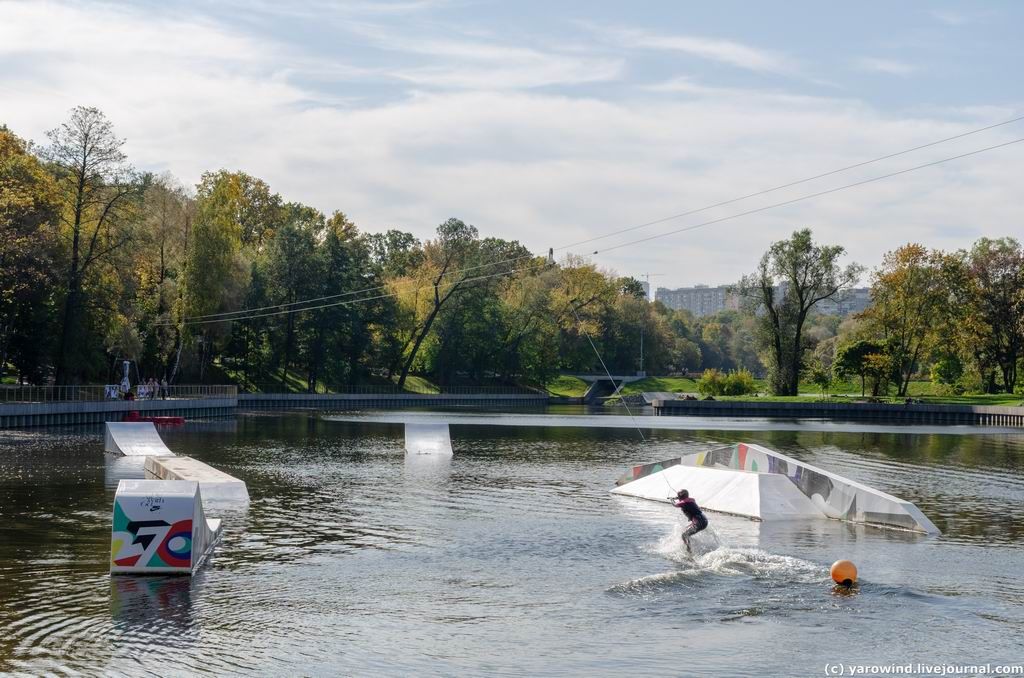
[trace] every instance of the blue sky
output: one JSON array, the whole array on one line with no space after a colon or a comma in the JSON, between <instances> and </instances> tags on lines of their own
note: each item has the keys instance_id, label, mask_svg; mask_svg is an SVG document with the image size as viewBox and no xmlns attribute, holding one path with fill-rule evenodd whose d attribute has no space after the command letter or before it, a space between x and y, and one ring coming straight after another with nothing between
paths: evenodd
<instances>
[{"instance_id":1,"label":"blue sky","mask_svg":"<svg viewBox=\"0 0 1024 678\"><path fill-rule=\"evenodd\" d=\"M1015 2L955 3L526 2L408 0L99 3L0 0L0 121L38 142L77 104L100 106L114 122L138 168L172 172L184 185L195 185L204 169L243 169L268 181L285 198L345 212L366 232L398 227L425 237L450 215L474 223L484 234L518 239L536 251L589 252L1024 136L1024 122L740 203L578 247L561 247L585 238L676 214L1021 115L1024 5ZM874 267L884 252L912 240L947 249L965 247L979 236L1024 235L1024 212L1019 197L1024 149L1024 143L887 181L592 256L594 262L623 274L659 273L655 286L728 283L752 269L768 244L800 227L810 226L822 241L846 245L852 259Z\"/></svg>"}]
</instances>

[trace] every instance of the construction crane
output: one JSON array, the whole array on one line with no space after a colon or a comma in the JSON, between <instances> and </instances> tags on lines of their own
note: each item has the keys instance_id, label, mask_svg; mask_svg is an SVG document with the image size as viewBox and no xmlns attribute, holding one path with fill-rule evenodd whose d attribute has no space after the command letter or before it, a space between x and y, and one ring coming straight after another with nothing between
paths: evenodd
<instances>
[{"instance_id":1,"label":"construction crane","mask_svg":"<svg viewBox=\"0 0 1024 678\"><path fill-rule=\"evenodd\" d=\"M641 320L640 335L640 350L639 371L645 375L644 364L644 339L646 312L643 320ZM641 275L647 284L647 302L651 303L653 300L651 292L650 279L652 277L656 277L666 275L661 273L643 273Z\"/></svg>"}]
</instances>

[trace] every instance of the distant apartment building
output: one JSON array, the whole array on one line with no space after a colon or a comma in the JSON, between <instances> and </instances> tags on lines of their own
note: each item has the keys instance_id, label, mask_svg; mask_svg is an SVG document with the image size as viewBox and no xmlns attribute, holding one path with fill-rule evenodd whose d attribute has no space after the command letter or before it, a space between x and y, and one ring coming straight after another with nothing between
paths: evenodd
<instances>
[{"instance_id":1,"label":"distant apartment building","mask_svg":"<svg viewBox=\"0 0 1024 678\"><path fill-rule=\"evenodd\" d=\"M641 286L644 294L644 298L649 301L651 300L650 293L650 286L649 282L645 281L640 281Z\"/></svg>"},{"instance_id":2,"label":"distant apartment building","mask_svg":"<svg viewBox=\"0 0 1024 678\"><path fill-rule=\"evenodd\" d=\"M657 288L654 299L661 302L670 309L690 311L696 318L715 314L723 310L737 310L740 306L740 299L731 286L710 287L706 285L674 289ZM865 310L870 304L870 288L854 288L837 298L819 302L813 309L820 314L845 316ZM780 296L780 291L776 289L776 296Z\"/></svg>"},{"instance_id":3,"label":"distant apartment building","mask_svg":"<svg viewBox=\"0 0 1024 678\"><path fill-rule=\"evenodd\" d=\"M824 315L833 315L844 316L865 311L871 304L870 288L853 288L835 298L821 301L814 307L814 311Z\"/></svg>"},{"instance_id":4,"label":"distant apartment building","mask_svg":"<svg viewBox=\"0 0 1024 678\"><path fill-rule=\"evenodd\" d=\"M687 310L696 317L701 317L714 314L722 310L739 308L739 298L731 291L729 286L710 287L704 284L696 286L672 290L665 288L658 288L655 293L655 300L661 302L669 308L677 310Z\"/></svg>"}]
</instances>

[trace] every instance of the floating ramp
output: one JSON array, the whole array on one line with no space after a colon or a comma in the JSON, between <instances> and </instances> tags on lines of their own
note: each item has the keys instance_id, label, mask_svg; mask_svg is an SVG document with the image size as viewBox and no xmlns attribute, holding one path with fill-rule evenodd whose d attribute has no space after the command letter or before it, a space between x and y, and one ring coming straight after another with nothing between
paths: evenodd
<instances>
[{"instance_id":1,"label":"floating ramp","mask_svg":"<svg viewBox=\"0 0 1024 678\"><path fill-rule=\"evenodd\" d=\"M195 482L199 485L203 499L209 501L249 502L249 497L245 482L191 457L177 456L164 457L147 456L145 460L145 474L147 479L166 480L179 480Z\"/></svg>"},{"instance_id":2,"label":"floating ramp","mask_svg":"<svg viewBox=\"0 0 1024 678\"><path fill-rule=\"evenodd\" d=\"M934 524L912 503L757 445L740 443L678 458L633 467L617 483L613 493L669 503L676 490L686 488L701 506L711 510L765 520L828 518L939 535Z\"/></svg>"},{"instance_id":3,"label":"floating ramp","mask_svg":"<svg viewBox=\"0 0 1024 678\"><path fill-rule=\"evenodd\" d=\"M175 456L173 452L167 448L152 422L106 422L105 427L105 452L126 456L144 456L153 455L170 457Z\"/></svg>"},{"instance_id":4,"label":"floating ramp","mask_svg":"<svg viewBox=\"0 0 1024 678\"><path fill-rule=\"evenodd\" d=\"M205 518L199 483L176 480L121 480L115 495L111 540L110 570L111 574L192 574L198 569L221 536L221 520Z\"/></svg>"},{"instance_id":5,"label":"floating ramp","mask_svg":"<svg viewBox=\"0 0 1024 678\"><path fill-rule=\"evenodd\" d=\"M249 502L249 496L244 482L195 459L176 455L166 447L152 423L106 423L105 450L143 461L146 479L120 479L114 501L111 538L110 573L115 574L193 574L202 563L221 536L221 520L205 518L204 502Z\"/></svg>"},{"instance_id":6,"label":"floating ramp","mask_svg":"<svg viewBox=\"0 0 1024 678\"><path fill-rule=\"evenodd\" d=\"M408 454L421 454L452 455L453 451L448 423L405 423L405 448Z\"/></svg>"}]
</instances>

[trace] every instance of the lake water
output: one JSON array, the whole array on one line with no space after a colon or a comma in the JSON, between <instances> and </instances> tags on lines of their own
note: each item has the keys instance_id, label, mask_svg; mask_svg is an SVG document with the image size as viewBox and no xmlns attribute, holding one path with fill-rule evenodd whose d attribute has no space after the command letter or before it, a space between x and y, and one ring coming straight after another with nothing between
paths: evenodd
<instances>
[{"instance_id":1,"label":"lake water","mask_svg":"<svg viewBox=\"0 0 1024 678\"><path fill-rule=\"evenodd\" d=\"M999 431L849 425L644 419L640 423L681 428L645 430L646 443L618 418L564 411L556 417L453 415L454 459L405 461L396 413L335 419L310 413L247 415L231 421L202 422L163 432L170 449L199 458L247 481L252 500L247 510L222 514L227 532L212 558L194 578L109 577L108 568L111 507L118 478L142 476L137 462L103 455L101 430L0 432L0 672L129 675L259 674L274 675L611 675L788 676L825 675L825 664L1024 664L1024 435ZM678 539L683 518L672 507L608 494L627 467L735 441L759 443L914 502L944 533L936 538L833 522L761 523L714 514L693 558L686 557ZM861 585L848 594L833 589L827 567L838 558L850 558L860 567Z\"/></svg>"}]
</instances>

